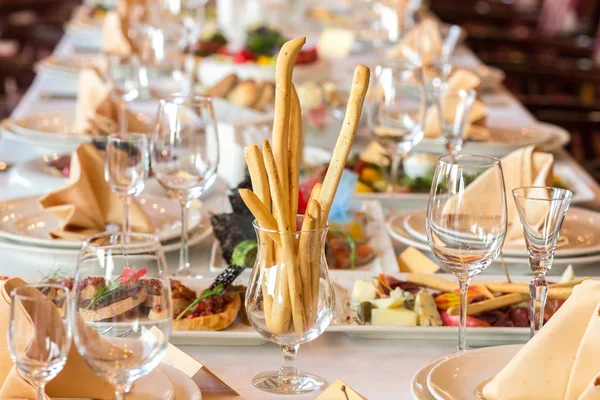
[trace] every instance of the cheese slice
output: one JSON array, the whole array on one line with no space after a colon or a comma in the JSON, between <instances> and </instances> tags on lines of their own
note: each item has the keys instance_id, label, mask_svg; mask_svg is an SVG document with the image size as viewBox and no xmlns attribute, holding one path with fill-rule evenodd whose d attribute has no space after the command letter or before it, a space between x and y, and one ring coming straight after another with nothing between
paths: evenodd
<instances>
[{"instance_id":1,"label":"cheese slice","mask_svg":"<svg viewBox=\"0 0 600 400\"><path fill-rule=\"evenodd\" d=\"M337 28L328 28L323 31L319 40L317 47L319 55L325 58L341 58L346 57L349 55L355 40L355 34L349 30Z\"/></svg>"},{"instance_id":2,"label":"cheese slice","mask_svg":"<svg viewBox=\"0 0 600 400\"><path fill-rule=\"evenodd\" d=\"M344 382L340 379L337 379L333 384L329 386L325 392L318 397L317 396L317 400L367 400L367 399L351 388Z\"/></svg>"},{"instance_id":3,"label":"cheese slice","mask_svg":"<svg viewBox=\"0 0 600 400\"><path fill-rule=\"evenodd\" d=\"M440 266L434 262L416 248L413 247L409 247L399 255L397 260L400 272L416 272L428 274L433 274L439 270Z\"/></svg>"},{"instance_id":4,"label":"cheese slice","mask_svg":"<svg viewBox=\"0 0 600 400\"><path fill-rule=\"evenodd\" d=\"M413 311L403 308L396 308L384 309L376 308L372 310L371 321L372 325L381 326L393 326L410 327L417 326L418 320L418 315Z\"/></svg>"}]
</instances>

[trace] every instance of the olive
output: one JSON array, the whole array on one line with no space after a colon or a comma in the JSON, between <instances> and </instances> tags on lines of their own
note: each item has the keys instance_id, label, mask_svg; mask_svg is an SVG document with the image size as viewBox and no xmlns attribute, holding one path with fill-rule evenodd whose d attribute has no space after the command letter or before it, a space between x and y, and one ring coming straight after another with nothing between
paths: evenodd
<instances>
[{"instance_id":1,"label":"olive","mask_svg":"<svg viewBox=\"0 0 600 400\"><path fill-rule=\"evenodd\" d=\"M372 303L367 301L368 302L364 302L360 303L357 309L357 320L359 324L363 325L370 322L371 318L372 310L374 307Z\"/></svg>"}]
</instances>

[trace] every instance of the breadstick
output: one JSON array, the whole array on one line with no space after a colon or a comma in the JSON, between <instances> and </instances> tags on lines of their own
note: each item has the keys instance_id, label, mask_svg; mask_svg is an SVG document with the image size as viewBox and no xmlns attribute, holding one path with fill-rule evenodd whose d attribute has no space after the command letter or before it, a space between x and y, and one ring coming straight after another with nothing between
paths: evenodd
<instances>
[{"instance_id":1,"label":"breadstick","mask_svg":"<svg viewBox=\"0 0 600 400\"><path fill-rule=\"evenodd\" d=\"M411 273L407 275L406 281L414 283L418 285L427 287L445 292L454 292L459 289L458 283L454 281L450 281L443 278L437 277L432 275L421 273Z\"/></svg>"},{"instance_id":2,"label":"breadstick","mask_svg":"<svg viewBox=\"0 0 600 400\"><path fill-rule=\"evenodd\" d=\"M315 199L311 201L317 205L309 203L309 207L319 212L316 217L308 212L308 210L303 220L298 247L298 259L300 275L302 284L303 300L304 301L303 305L307 322L307 328L309 328L311 323L310 314L312 302L312 290L311 288L312 280L311 276L312 272L312 262L311 258L312 254L313 235L312 231L317 228L317 225L319 221L320 209Z\"/></svg>"},{"instance_id":3,"label":"breadstick","mask_svg":"<svg viewBox=\"0 0 600 400\"><path fill-rule=\"evenodd\" d=\"M529 284L525 283L516 283L494 282L486 282L484 286L487 286L489 290L493 292L508 293L522 293L529 294ZM549 288L571 288L579 284L589 278L584 278L580 279L574 280L568 282L557 284L553 284L549 285Z\"/></svg>"},{"instance_id":4,"label":"breadstick","mask_svg":"<svg viewBox=\"0 0 600 400\"><path fill-rule=\"evenodd\" d=\"M321 225L325 224L340 180L351 149L360 118L365 97L369 83L370 71L365 65L358 65L355 69L352 86L342 127L324 180L322 189L318 200L322 207L321 214Z\"/></svg>"},{"instance_id":5,"label":"breadstick","mask_svg":"<svg viewBox=\"0 0 600 400\"><path fill-rule=\"evenodd\" d=\"M253 192L247 189L239 189L238 191L242 199L254 216L262 228L269 230L274 232L268 232L269 237L277 244L281 244L280 238L277 234L278 229L278 224L275 218L272 216L267 208Z\"/></svg>"},{"instance_id":6,"label":"breadstick","mask_svg":"<svg viewBox=\"0 0 600 400\"><path fill-rule=\"evenodd\" d=\"M304 36L287 42L282 46L277 57L276 68L275 72L276 84L275 103L273 129L273 145L278 174L281 181L281 190L284 202L285 212L287 215L290 194L289 189L288 158L288 131L289 127L292 86L292 77L293 69L298 55L306 40Z\"/></svg>"},{"instance_id":7,"label":"breadstick","mask_svg":"<svg viewBox=\"0 0 600 400\"><path fill-rule=\"evenodd\" d=\"M311 261L310 275L311 279L311 316L310 322L313 323L316 321L317 313L319 289L320 271L320 258L324 250L321 243L321 235L316 233L312 235L312 239L310 251ZM317 223L317 227L323 227L325 223L321 222L322 208L318 200L322 186L319 182L313 187L309 201L309 207L306 212L313 217Z\"/></svg>"},{"instance_id":8,"label":"breadstick","mask_svg":"<svg viewBox=\"0 0 600 400\"><path fill-rule=\"evenodd\" d=\"M293 83L291 86L292 90L288 145L288 157L289 166L288 170L289 176L288 180L289 184L289 207L290 223L293 229L295 229L297 209L298 207L298 192L300 168L300 139L302 135L302 117L299 99Z\"/></svg>"},{"instance_id":9,"label":"breadstick","mask_svg":"<svg viewBox=\"0 0 600 400\"><path fill-rule=\"evenodd\" d=\"M270 207L271 199L267 174L260 149L255 145L245 146L244 153L252 184L253 191L264 205L268 208Z\"/></svg>"},{"instance_id":10,"label":"breadstick","mask_svg":"<svg viewBox=\"0 0 600 400\"><path fill-rule=\"evenodd\" d=\"M493 310L520 303L529 299L529 295L520 293L512 293L492 299L470 304L467 307L467 315L471 315L480 314L480 313ZM452 307L447 310L448 315L454 316L459 315L460 307Z\"/></svg>"},{"instance_id":11,"label":"breadstick","mask_svg":"<svg viewBox=\"0 0 600 400\"><path fill-rule=\"evenodd\" d=\"M290 229L289 220L285 213L285 204L281 188L281 183L278 175L274 157L268 140L263 141L263 155L269 183L273 204L274 215L280 232L281 246L284 258L283 263L285 267L289 288L289 301L291 302L292 318L295 333L304 333L305 329L305 317L302 296L302 289L294 247L294 243ZM280 318L276 312L278 305L280 299L276 299L272 312L272 318ZM283 321L275 321L278 323Z\"/></svg>"}]
</instances>

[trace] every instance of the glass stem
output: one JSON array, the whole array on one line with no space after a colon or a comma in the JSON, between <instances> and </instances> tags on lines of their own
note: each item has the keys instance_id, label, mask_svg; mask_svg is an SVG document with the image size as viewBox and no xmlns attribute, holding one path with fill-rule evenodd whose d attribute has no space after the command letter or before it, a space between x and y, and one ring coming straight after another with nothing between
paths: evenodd
<instances>
[{"instance_id":1,"label":"glass stem","mask_svg":"<svg viewBox=\"0 0 600 400\"><path fill-rule=\"evenodd\" d=\"M544 275L537 275L530 283L530 337L532 337L542 328L544 321L545 307L548 290L548 284Z\"/></svg>"},{"instance_id":2,"label":"glass stem","mask_svg":"<svg viewBox=\"0 0 600 400\"><path fill-rule=\"evenodd\" d=\"M131 195L126 195L122 197L123 205L122 228L122 232L126 234L131 234L130 211L131 200L132 201Z\"/></svg>"},{"instance_id":3,"label":"glass stem","mask_svg":"<svg viewBox=\"0 0 600 400\"><path fill-rule=\"evenodd\" d=\"M294 379L298 376L298 371L295 365L295 361L299 347L299 345L282 345L281 347L283 359L283 365L277 372L279 379L283 381L290 381Z\"/></svg>"},{"instance_id":4,"label":"glass stem","mask_svg":"<svg viewBox=\"0 0 600 400\"><path fill-rule=\"evenodd\" d=\"M36 393L36 400L46 400L45 396L45 392L46 382L44 381L38 383Z\"/></svg>"},{"instance_id":5,"label":"glass stem","mask_svg":"<svg viewBox=\"0 0 600 400\"><path fill-rule=\"evenodd\" d=\"M128 128L127 117L127 103L125 100L121 99L119 102L119 112L118 121L119 131L121 136L125 136L127 133Z\"/></svg>"},{"instance_id":6,"label":"glass stem","mask_svg":"<svg viewBox=\"0 0 600 400\"><path fill-rule=\"evenodd\" d=\"M460 351L466 351L466 328L467 314L468 296L468 292L469 286L471 279L470 277L459 277L460 289L460 299L459 322L458 349Z\"/></svg>"},{"instance_id":7,"label":"glass stem","mask_svg":"<svg viewBox=\"0 0 600 400\"><path fill-rule=\"evenodd\" d=\"M125 400L125 395L124 390L116 390L115 393L115 400Z\"/></svg>"},{"instance_id":8,"label":"glass stem","mask_svg":"<svg viewBox=\"0 0 600 400\"><path fill-rule=\"evenodd\" d=\"M189 259L188 240L188 212L191 202L187 200L183 200L180 204L181 204L181 225L182 229L181 234L181 242L180 259L179 272L184 272L189 273L190 267Z\"/></svg>"},{"instance_id":9,"label":"glass stem","mask_svg":"<svg viewBox=\"0 0 600 400\"><path fill-rule=\"evenodd\" d=\"M389 187L391 193L395 193L398 185L399 173L402 165L403 155L396 152L391 154L391 184Z\"/></svg>"}]
</instances>

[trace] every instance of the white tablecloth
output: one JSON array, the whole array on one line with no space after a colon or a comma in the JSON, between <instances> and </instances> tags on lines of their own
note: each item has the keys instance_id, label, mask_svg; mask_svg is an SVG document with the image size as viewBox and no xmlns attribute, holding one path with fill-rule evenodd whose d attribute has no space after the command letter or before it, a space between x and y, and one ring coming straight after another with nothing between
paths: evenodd
<instances>
[{"instance_id":1,"label":"white tablecloth","mask_svg":"<svg viewBox=\"0 0 600 400\"><path fill-rule=\"evenodd\" d=\"M297 365L305 371L315 373L323 377L331 384L338 377L370 399L410 399L409 384L414 373L430 360L452 353L455 349L455 343L408 342L384 340L362 340L338 333L326 333L308 345L301 346ZM183 350L199 360L248 399L276 399L282 396L269 395L252 387L251 378L257 373L278 368L281 362L280 352L274 344L256 347L182 346ZM42 90L55 91L60 89L60 82L51 76L40 73L12 115L21 116L34 112L70 110L74 109L74 100L42 101L39 96ZM1 255L0 275L36 274L47 269L61 267L50 257L33 257L21 252L3 251ZM531 115L507 92L497 92L487 102L495 105L490 107L490 120L508 120L529 127L534 121ZM0 143L0 159L14 162L23 161L46 153L42 149L33 149L29 146L2 139ZM35 184L9 182L7 174L0 174L0 200L41 193ZM596 200L584 206L600 210L600 188L566 152L559 151L557 157L569 163L589 184L596 195ZM193 265L206 271L210 250L211 239L194 247L191 253ZM472 65L479 62L466 48L460 50L455 61L464 65ZM72 51L68 34L55 49L55 54L67 54ZM176 266L179 257L176 253L168 256L169 265ZM206 204L209 208L218 209L219 201L214 199ZM594 267L590 266L579 273L594 275ZM294 397L300 399L313 399L317 394ZM357 59L344 62L352 65L361 60Z\"/></svg>"}]
</instances>

